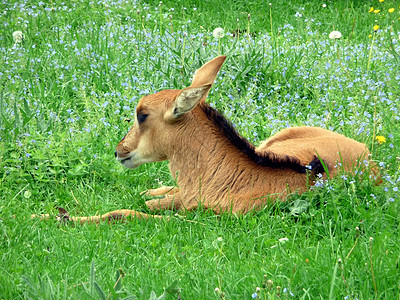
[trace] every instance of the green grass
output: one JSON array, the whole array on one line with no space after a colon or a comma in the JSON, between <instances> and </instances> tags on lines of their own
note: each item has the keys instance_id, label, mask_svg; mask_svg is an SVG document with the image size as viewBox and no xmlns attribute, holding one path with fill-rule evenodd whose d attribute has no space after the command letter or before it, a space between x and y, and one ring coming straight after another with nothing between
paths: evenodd
<instances>
[{"instance_id":1,"label":"green grass","mask_svg":"<svg viewBox=\"0 0 400 300\"><path fill-rule=\"evenodd\" d=\"M400 291L399 207L400 91L399 4L392 1L272 1L271 11L266 1L168 1L112 1L92 2L82 0L70 2L5 1L2 5L0 36L0 254L0 299L125 298L154 299L163 295L171 299L236 299L251 298L255 291L260 299L295 298L398 299ZM143 95L167 88L182 88L189 85L193 71L218 54L227 54L228 58L209 96L209 102L223 112L243 135L256 144L283 128L298 125L319 126L333 130L367 144L382 174L383 184L374 186L368 174L342 175L300 196L295 194L285 203L272 204L262 210L242 216L226 214L219 216L201 209L183 216L167 211L161 213L172 217L168 220L133 220L127 223L65 226L53 221L29 220L32 213L56 213L55 206L65 207L72 215L84 216L125 208L146 211L141 190L172 184L166 162L146 165L127 171L114 160L115 146L131 126L123 120L133 116L136 103ZM215 27L223 27L227 35L218 41L211 34ZM343 37L335 42L327 37L332 30L339 30ZM15 44L12 33L21 30L26 38ZM383 136L387 140L380 145L375 136ZM371 6L382 11L368 13ZM371 28L375 25L381 26L377 33Z\"/></svg>"}]
</instances>

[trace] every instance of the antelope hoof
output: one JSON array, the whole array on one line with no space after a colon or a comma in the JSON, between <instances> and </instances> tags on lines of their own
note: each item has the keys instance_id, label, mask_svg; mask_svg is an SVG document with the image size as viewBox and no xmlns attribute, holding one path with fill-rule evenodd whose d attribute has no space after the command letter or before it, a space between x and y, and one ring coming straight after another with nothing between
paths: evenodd
<instances>
[{"instance_id":1,"label":"antelope hoof","mask_svg":"<svg viewBox=\"0 0 400 300\"><path fill-rule=\"evenodd\" d=\"M63 208L59 207L56 207L57 210L58 208L59 214L56 218L60 223L64 224L69 222L72 221L70 217L68 212Z\"/></svg>"}]
</instances>

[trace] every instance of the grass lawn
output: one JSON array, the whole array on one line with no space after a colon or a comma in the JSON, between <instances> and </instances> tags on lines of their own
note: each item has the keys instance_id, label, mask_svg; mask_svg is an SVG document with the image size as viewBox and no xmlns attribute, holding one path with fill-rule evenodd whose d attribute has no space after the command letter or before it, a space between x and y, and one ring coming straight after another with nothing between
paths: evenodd
<instances>
[{"instance_id":1,"label":"grass lawn","mask_svg":"<svg viewBox=\"0 0 400 300\"><path fill-rule=\"evenodd\" d=\"M292 299L398 299L400 295L399 191L400 181L400 9L399 1L270 1L196 1L192 0L138 1L23 1L7 0L0 5L0 253L0 299L132 299L252 299ZM123 208L147 212L141 191L173 183L166 162L144 165L134 170L124 169L114 158L115 147L131 126L125 119L133 119L137 102L144 95L168 88L183 88L190 84L193 72L203 64L221 53L228 57L207 100L230 119L241 134L257 145L272 134L286 127L299 125L318 126L338 132L367 144L384 182L376 187L366 173L344 174L332 180L319 182L313 190L302 195L291 195L288 202L271 204L261 210L244 215L214 214L201 208L187 214L165 211L171 220L133 220L128 223L75 225L29 219L32 213L57 214L55 207L63 207L76 216L92 215ZM211 34L216 27L223 27L225 35L218 39ZM341 32L341 39L329 39L333 30Z\"/></svg>"}]
</instances>

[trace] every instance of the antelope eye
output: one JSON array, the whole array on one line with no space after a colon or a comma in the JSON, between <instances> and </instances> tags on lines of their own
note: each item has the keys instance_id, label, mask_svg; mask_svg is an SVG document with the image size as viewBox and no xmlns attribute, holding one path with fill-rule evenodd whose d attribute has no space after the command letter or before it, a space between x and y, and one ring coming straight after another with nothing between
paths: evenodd
<instances>
[{"instance_id":1,"label":"antelope eye","mask_svg":"<svg viewBox=\"0 0 400 300\"><path fill-rule=\"evenodd\" d=\"M139 114L138 113L137 118L139 125L141 124L147 119L148 115L149 114Z\"/></svg>"}]
</instances>

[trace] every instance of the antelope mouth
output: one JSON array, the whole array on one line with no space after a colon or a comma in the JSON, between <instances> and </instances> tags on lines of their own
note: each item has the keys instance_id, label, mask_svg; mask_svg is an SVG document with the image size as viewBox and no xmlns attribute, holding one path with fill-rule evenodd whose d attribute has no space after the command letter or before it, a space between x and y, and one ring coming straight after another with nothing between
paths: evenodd
<instances>
[{"instance_id":1,"label":"antelope mouth","mask_svg":"<svg viewBox=\"0 0 400 300\"><path fill-rule=\"evenodd\" d=\"M116 155L116 160L120 162L122 164L127 163L130 159L131 161L132 156L124 157L119 157L116 151L115 157Z\"/></svg>"},{"instance_id":2,"label":"antelope mouth","mask_svg":"<svg viewBox=\"0 0 400 300\"><path fill-rule=\"evenodd\" d=\"M132 158L129 157L127 158L125 158L120 160L121 164L125 164L123 163L126 162Z\"/></svg>"},{"instance_id":3,"label":"antelope mouth","mask_svg":"<svg viewBox=\"0 0 400 300\"><path fill-rule=\"evenodd\" d=\"M118 156L117 160L125 167L129 169L132 169L137 167L138 166L134 163L133 156L128 156L130 157L119 158Z\"/></svg>"},{"instance_id":4,"label":"antelope mouth","mask_svg":"<svg viewBox=\"0 0 400 300\"><path fill-rule=\"evenodd\" d=\"M129 157L127 158L121 159L120 162L123 166L129 168L133 168L133 166L132 162L131 157Z\"/></svg>"}]
</instances>

